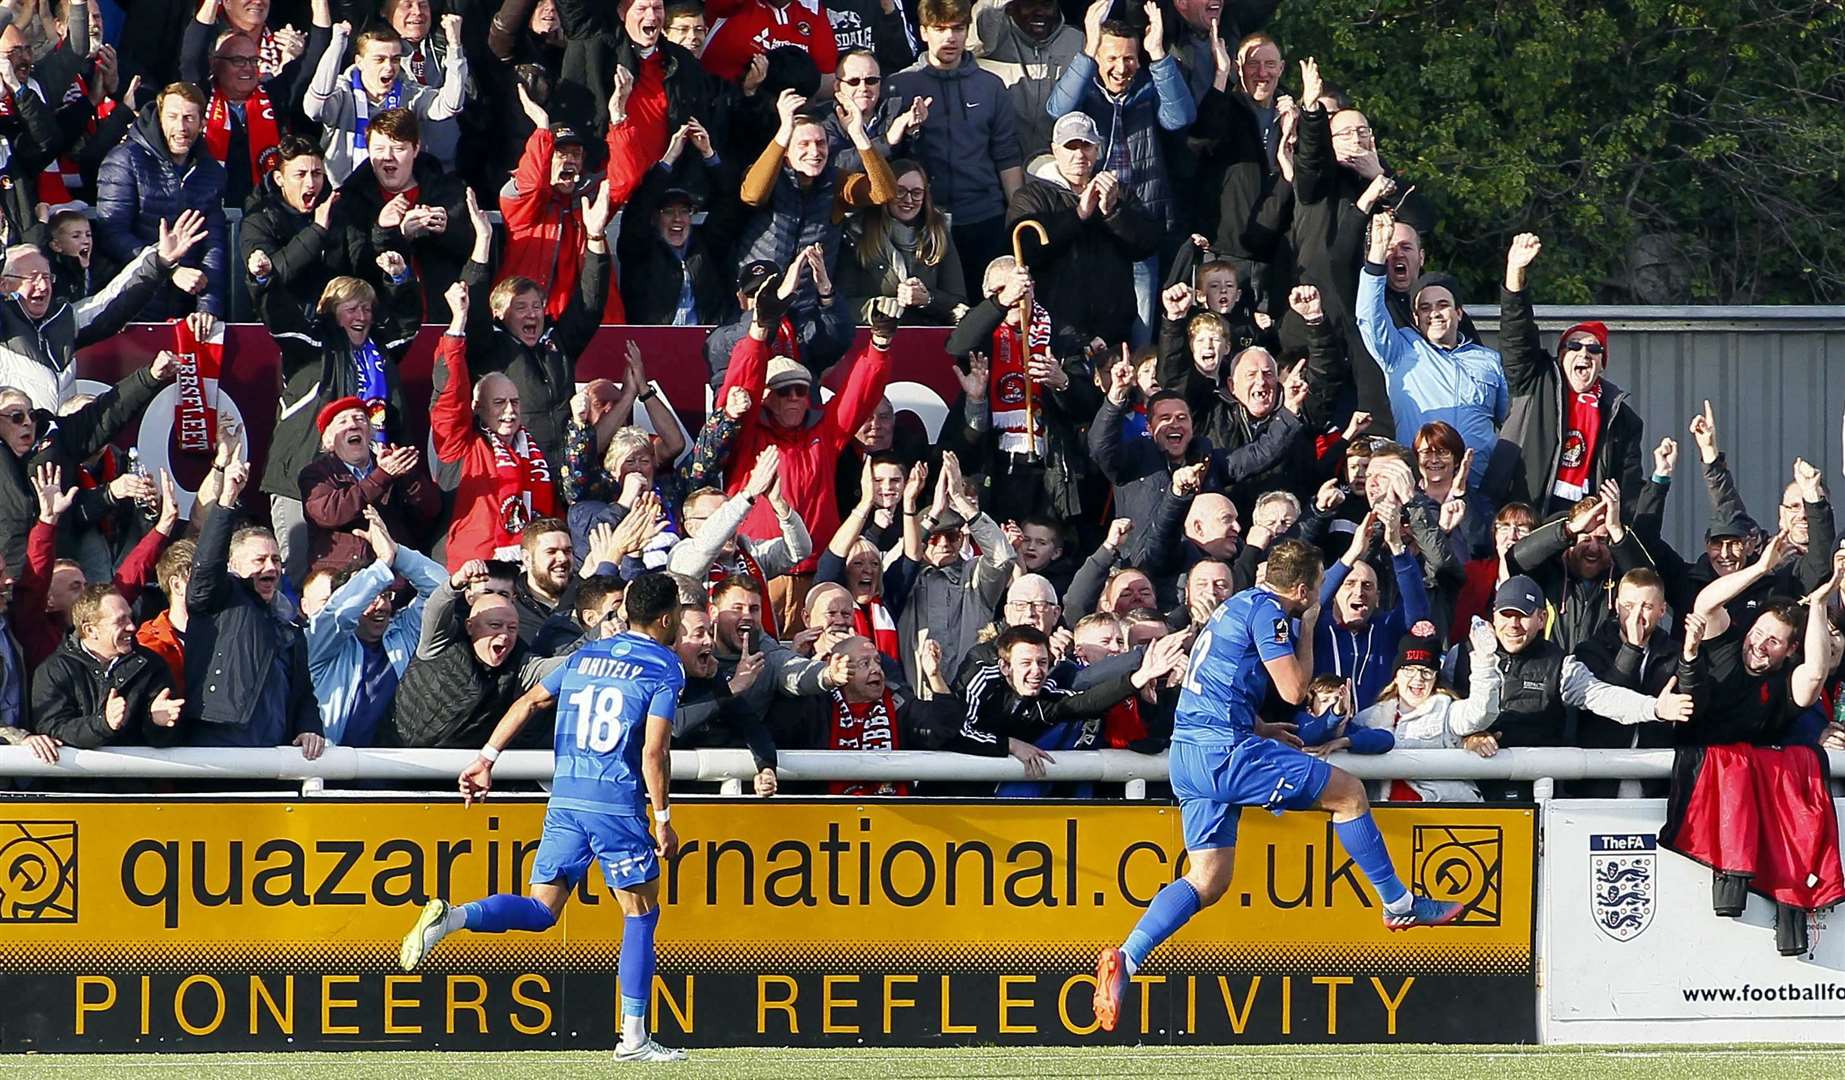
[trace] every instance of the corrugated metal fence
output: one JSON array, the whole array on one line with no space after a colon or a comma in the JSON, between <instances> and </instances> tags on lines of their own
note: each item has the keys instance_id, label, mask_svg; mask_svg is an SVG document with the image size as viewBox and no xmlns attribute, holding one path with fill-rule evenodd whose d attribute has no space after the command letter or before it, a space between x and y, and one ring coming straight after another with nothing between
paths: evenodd
<instances>
[{"instance_id":1,"label":"corrugated metal fence","mask_svg":"<svg viewBox=\"0 0 1845 1080\"><path fill-rule=\"evenodd\" d=\"M1589 319L1604 321L1611 330L1608 377L1630 391L1647 428L1645 468L1651 469L1650 449L1668 434L1680 444L1679 464L1667 513L1666 536L1690 559L1700 553L1709 510L1697 454L1687 431L1687 423L1708 398L1715 412L1720 442L1752 515L1768 530L1775 527L1778 502L1796 456L1822 466L1837 503L1841 485L1841 403L1845 401L1845 308L1808 306L1760 307L1536 307L1547 346L1570 324ZM1486 343L1497 341L1497 306L1481 305L1472 315Z\"/></svg>"}]
</instances>

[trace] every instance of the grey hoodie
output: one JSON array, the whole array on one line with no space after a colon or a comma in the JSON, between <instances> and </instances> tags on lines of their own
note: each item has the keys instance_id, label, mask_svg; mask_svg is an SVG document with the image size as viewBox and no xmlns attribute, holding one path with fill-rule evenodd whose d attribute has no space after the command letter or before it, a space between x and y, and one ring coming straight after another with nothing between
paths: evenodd
<instances>
[{"instance_id":1,"label":"grey hoodie","mask_svg":"<svg viewBox=\"0 0 1845 1080\"><path fill-rule=\"evenodd\" d=\"M1005 83L1016 112L1020 150L1025 162L1048 151L1054 119L1048 115L1047 102L1059 77L1073 58L1083 50L1084 34L1063 21L1062 14L1054 9L1055 28L1046 42L1035 42L1008 16L1005 0L978 0L973 9L973 20L967 44L982 69L996 75Z\"/></svg>"},{"instance_id":2,"label":"grey hoodie","mask_svg":"<svg viewBox=\"0 0 1845 1080\"><path fill-rule=\"evenodd\" d=\"M964 52L959 66L945 71L930 67L926 57L890 78L887 91L900 110L919 95L934 100L920 131L909 133L902 147L893 148L921 161L927 170L935 203L952 216L956 228L995 220L1004 216L1006 202L999 171L1022 166L1014 111L1001 78L979 68L971 52Z\"/></svg>"}]
</instances>

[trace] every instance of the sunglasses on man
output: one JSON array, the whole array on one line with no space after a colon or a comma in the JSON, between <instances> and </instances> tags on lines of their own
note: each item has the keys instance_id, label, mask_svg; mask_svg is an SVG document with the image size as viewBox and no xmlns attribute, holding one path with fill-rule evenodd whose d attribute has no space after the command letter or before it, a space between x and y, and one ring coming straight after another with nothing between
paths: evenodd
<instances>
[{"instance_id":1,"label":"sunglasses on man","mask_svg":"<svg viewBox=\"0 0 1845 1080\"><path fill-rule=\"evenodd\" d=\"M1581 340L1568 343L1564 346L1564 352L1580 351L1592 356L1602 356L1605 352L1605 348L1600 343L1589 340Z\"/></svg>"}]
</instances>

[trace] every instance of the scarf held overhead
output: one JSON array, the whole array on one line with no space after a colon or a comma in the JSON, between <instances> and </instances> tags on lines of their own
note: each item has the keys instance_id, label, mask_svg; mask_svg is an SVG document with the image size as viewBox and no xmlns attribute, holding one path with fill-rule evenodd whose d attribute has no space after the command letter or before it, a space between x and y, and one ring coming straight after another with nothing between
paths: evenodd
<instances>
[{"instance_id":1,"label":"scarf held overhead","mask_svg":"<svg viewBox=\"0 0 1845 1080\"><path fill-rule=\"evenodd\" d=\"M188 321L181 319L174 324L178 362L177 388L178 398L175 407L176 442L183 453L206 454L213 452L217 436L217 404L219 381L223 365L224 323L217 322L209 339L200 342Z\"/></svg>"}]
</instances>

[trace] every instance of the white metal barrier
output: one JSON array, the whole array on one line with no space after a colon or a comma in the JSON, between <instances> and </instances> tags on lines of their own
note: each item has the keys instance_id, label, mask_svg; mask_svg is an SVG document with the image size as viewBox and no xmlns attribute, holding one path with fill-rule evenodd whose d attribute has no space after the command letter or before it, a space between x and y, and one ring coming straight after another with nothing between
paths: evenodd
<instances>
[{"instance_id":1,"label":"white metal barrier","mask_svg":"<svg viewBox=\"0 0 1845 1080\"><path fill-rule=\"evenodd\" d=\"M427 782L446 789L477 754L472 750L328 748L318 760L307 761L297 749L146 748L60 749L58 763L43 763L24 747L0 747L0 777L141 778L172 780L351 780ZM1669 750L1595 750L1571 748L1507 749L1488 759L1463 750L1398 750L1374 757L1337 752L1330 760L1362 779L1489 779L1519 781L1599 779L1659 779L1669 775L1674 753ZM783 781L951 781L994 782L1026 779L1022 763L1010 757L986 757L938 752L783 751L777 773ZM1125 783L1167 780L1167 756L1107 750L1056 753L1046 772L1046 780ZM672 769L676 781L747 781L757 771L748 751L741 749L673 750ZM494 771L499 780L547 780L552 777L552 754L546 750L504 752ZM1834 776L1845 772L1845 751L1829 752Z\"/></svg>"}]
</instances>

